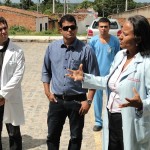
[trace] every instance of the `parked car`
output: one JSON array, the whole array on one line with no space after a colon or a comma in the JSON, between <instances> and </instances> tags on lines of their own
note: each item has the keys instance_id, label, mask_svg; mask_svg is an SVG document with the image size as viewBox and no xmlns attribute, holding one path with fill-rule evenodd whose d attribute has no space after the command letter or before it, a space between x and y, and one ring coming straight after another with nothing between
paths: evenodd
<instances>
[{"instance_id":1,"label":"parked car","mask_svg":"<svg viewBox=\"0 0 150 150\"><path fill-rule=\"evenodd\" d=\"M89 42L92 36L94 36L98 34L99 34L98 23L98 22L100 18L96 18L98 19L93 20L90 26L88 25L85 26L88 27L87 30L87 42ZM118 37L121 33L121 27L119 23L116 19L109 19L111 23L110 24L110 28L109 32L110 34Z\"/></svg>"}]
</instances>

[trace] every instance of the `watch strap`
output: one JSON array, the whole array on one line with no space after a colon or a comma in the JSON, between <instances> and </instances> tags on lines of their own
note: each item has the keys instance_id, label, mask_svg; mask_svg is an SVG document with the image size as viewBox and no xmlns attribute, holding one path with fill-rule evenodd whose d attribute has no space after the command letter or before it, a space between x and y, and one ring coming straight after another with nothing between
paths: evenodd
<instances>
[{"instance_id":1,"label":"watch strap","mask_svg":"<svg viewBox=\"0 0 150 150\"><path fill-rule=\"evenodd\" d=\"M93 104L92 103L92 100L88 99L89 100L86 100L89 105Z\"/></svg>"}]
</instances>

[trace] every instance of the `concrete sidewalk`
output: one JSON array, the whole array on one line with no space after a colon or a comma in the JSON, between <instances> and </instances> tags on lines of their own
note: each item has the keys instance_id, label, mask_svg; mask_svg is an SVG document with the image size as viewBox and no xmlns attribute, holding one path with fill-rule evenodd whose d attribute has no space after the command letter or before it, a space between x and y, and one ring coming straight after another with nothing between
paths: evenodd
<instances>
[{"instance_id":1,"label":"concrete sidewalk","mask_svg":"<svg viewBox=\"0 0 150 150\"><path fill-rule=\"evenodd\" d=\"M62 36L25 36L27 35L23 36L19 36L13 35L14 36L9 36L12 41L17 42L50 42L55 40L62 39ZM77 36L78 39L86 42L86 36Z\"/></svg>"}]
</instances>

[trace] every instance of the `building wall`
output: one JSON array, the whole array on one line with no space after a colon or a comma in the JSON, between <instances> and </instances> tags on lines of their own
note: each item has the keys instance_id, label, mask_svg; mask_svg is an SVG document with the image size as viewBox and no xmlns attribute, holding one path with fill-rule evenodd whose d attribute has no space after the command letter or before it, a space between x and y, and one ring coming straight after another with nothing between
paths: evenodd
<instances>
[{"instance_id":1,"label":"building wall","mask_svg":"<svg viewBox=\"0 0 150 150\"><path fill-rule=\"evenodd\" d=\"M49 21L48 28L50 30L54 30L55 29L59 31L59 24L57 19L55 20L53 20Z\"/></svg>"},{"instance_id":2,"label":"building wall","mask_svg":"<svg viewBox=\"0 0 150 150\"><path fill-rule=\"evenodd\" d=\"M128 17L136 15L142 15L146 17L149 21L150 23L150 5L148 6L147 6L135 9L126 11L122 13L116 14L111 15L111 18L115 18L118 19L119 23L122 25Z\"/></svg>"},{"instance_id":3,"label":"building wall","mask_svg":"<svg viewBox=\"0 0 150 150\"><path fill-rule=\"evenodd\" d=\"M87 28L86 25L90 25L92 22L96 17L92 14L87 14L82 16L84 17L82 19L78 18L75 19L77 20L78 32L80 34L82 34L87 32Z\"/></svg>"},{"instance_id":4,"label":"building wall","mask_svg":"<svg viewBox=\"0 0 150 150\"><path fill-rule=\"evenodd\" d=\"M30 30L32 31L36 31L36 21L35 17L30 16L26 15L13 12L7 11L3 11L5 10L1 11L0 9L0 15L4 17L4 19L5 17L8 23L9 27L17 25L15 26L21 26L25 27L25 28Z\"/></svg>"},{"instance_id":5,"label":"building wall","mask_svg":"<svg viewBox=\"0 0 150 150\"><path fill-rule=\"evenodd\" d=\"M36 21L36 31L38 32L48 30L49 27L48 22L48 17L44 17L38 18L37 16ZM42 31L40 28L40 23L42 26ZM47 22L47 28L46 30L45 25Z\"/></svg>"}]
</instances>

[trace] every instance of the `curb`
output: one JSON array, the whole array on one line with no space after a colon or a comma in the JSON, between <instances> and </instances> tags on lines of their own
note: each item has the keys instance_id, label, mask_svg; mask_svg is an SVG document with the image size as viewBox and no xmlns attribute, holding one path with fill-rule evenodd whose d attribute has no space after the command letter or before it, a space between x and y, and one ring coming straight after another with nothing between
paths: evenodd
<instances>
[{"instance_id":1,"label":"curb","mask_svg":"<svg viewBox=\"0 0 150 150\"><path fill-rule=\"evenodd\" d=\"M10 39L14 42L39 42L48 43L53 41L56 40L62 39L62 36L9 36ZM77 36L78 39L85 42L87 41L86 36Z\"/></svg>"}]
</instances>

